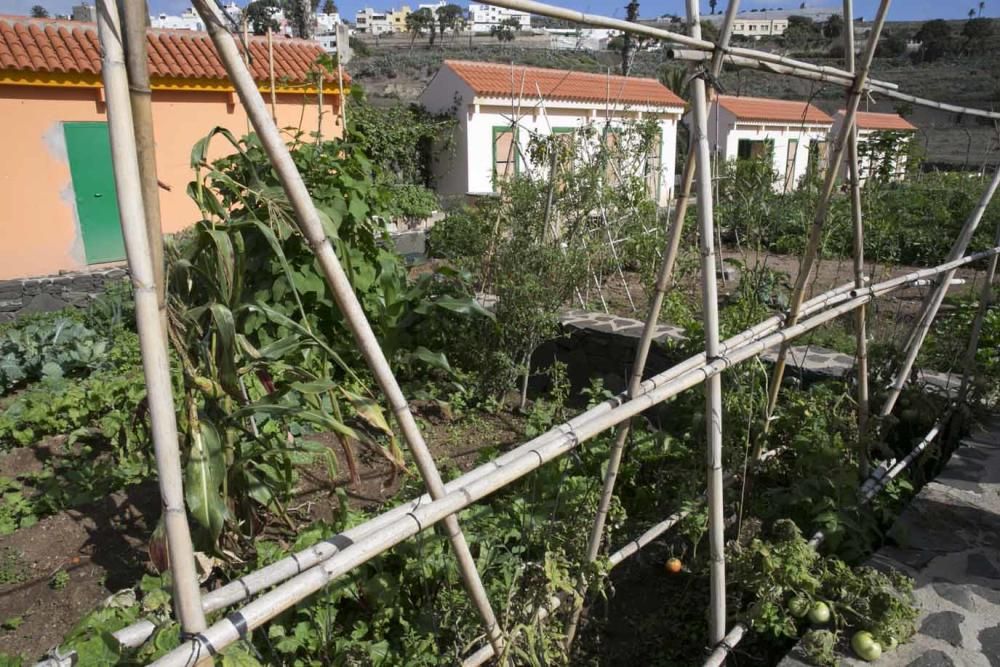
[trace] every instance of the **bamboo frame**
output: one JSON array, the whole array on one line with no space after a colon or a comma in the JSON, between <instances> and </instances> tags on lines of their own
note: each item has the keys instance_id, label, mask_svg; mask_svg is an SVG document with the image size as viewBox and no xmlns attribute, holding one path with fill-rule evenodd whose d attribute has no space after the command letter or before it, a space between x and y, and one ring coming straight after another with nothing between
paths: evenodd
<instances>
[{"instance_id":1,"label":"bamboo frame","mask_svg":"<svg viewBox=\"0 0 1000 667\"><path fill-rule=\"evenodd\" d=\"M256 132L278 175L293 211L300 230L312 248L330 290L365 360L388 402L425 484L432 498L440 498L445 493L442 479L403 394L353 289L324 231L312 199L273 120L269 116L263 98L237 48L235 41L218 15L218 9L206 0L194 0L194 7L201 17ZM444 518L445 528L467 591L483 621L487 635L499 654L503 648L503 638L467 543L455 516Z\"/></svg>"},{"instance_id":2,"label":"bamboo frame","mask_svg":"<svg viewBox=\"0 0 1000 667\"><path fill-rule=\"evenodd\" d=\"M908 380L920 350L940 307L943 302L956 270L952 269L940 276L937 287L930 293L924 303L920 316L915 324L907 344L907 354L896 374L885 400L880 409L880 416L885 417L891 414L893 408ZM989 185L977 205L965 222L947 258L954 259L964 254L978 226L1000 183L1000 166L998 166Z\"/></svg>"},{"instance_id":3,"label":"bamboo frame","mask_svg":"<svg viewBox=\"0 0 1000 667\"><path fill-rule=\"evenodd\" d=\"M292 204L302 232L312 246L332 292L389 403L430 493L199 598L180 483L180 462L165 343L157 350L155 285L144 221L131 115L125 109L121 49L115 50L117 23L114 0L99 0L99 26L105 56L104 76L123 228L136 291L136 307L149 394L153 434L170 544L178 616L186 632L198 634L154 664L191 664L239 639L328 582L438 522L444 522L467 589L487 629L489 644L474 654L504 655L504 641L456 518L457 512L610 428L624 424L644 410L704 382L708 412L708 462L712 557L711 640L717 644L733 636L739 626L725 635L722 490L734 477L722 479L720 373L777 345L784 350L790 341L833 319L858 310L877 297L936 275L942 292L958 267L989 256L994 273L1000 246L964 258L965 245L945 263L866 287L857 254L854 281L806 301L802 290L788 314L772 317L722 343L719 339L708 146L705 80L692 81L696 136L685 169L685 179L656 287L660 298L646 322L650 337L670 279L693 179L698 177L706 351L640 383L650 341L639 347L628 392L591 409L489 463L444 484L402 394L318 220L311 201L238 50L208 0L194 0ZM724 61L849 87L851 122L863 90L898 96L895 85L866 78L889 1L882 0L863 66L855 73L746 49L728 48L725 26L719 46L701 39L695 0L688 0L692 37L631 23L565 10L529 0L498 0L495 4L661 38L702 51L714 74ZM274 589L208 628L204 628L204 612L224 608L276 584ZM141 643L155 628L147 620L114 634L126 646ZM668 530L672 516L611 556L619 562L642 547L653 530ZM889 462L875 471L888 481L920 454L912 452L902 463ZM829 190L843 159L845 135L842 129L826 185ZM935 107L999 119L1000 114L935 103ZM813 223L822 226L829 191ZM561 603L558 599L537 612L540 619ZM856 244L863 241L860 217L856 218Z\"/></svg>"},{"instance_id":4,"label":"bamboo frame","mask_svg":"<svg viewBox=\"0 0 1000 667\"><path fill-rule=\"evenodd\" d=\"M881 283L865 289L863 294L845 299L821 295L820 303L832 301L832 305L816 307L816 313L793 325L720 351L718 357L710 362L696 355L681 365L687 369L679 373L674 368L644 382L644 391L633 399L613 398L571 420L528 442L506 453L503 464L494 461L480 466L478 476L467 473L454 481L456 487L439 498L426 503L423 498L403 506L400 518L387 522L383 515L354 530L379 520L379 528L355 539L347 539L347 533L326 540L343 546L332 556L286 581L207 629L193 641L220 650L340 576L436 523L517 480L608 429L767 350L785 343L853 310L859 305L907 284L894 279L895 286L887 288ZM161 666L185 665L196 647L188 641L153 664ZM982 258L1000 254L1000 246L959 260L964 265ZM909 274L915 279L943 272L948 268L934 267ZM233 617L239 620L242 633L232 622Z\"/></svg>"},{"instance_id":5,"label":"bamboo frame","mask_svg":"<svg viewBox=\"0 0 1000 667\"><path fill-rule=\"evenodd\" d=\"M666 246L644 327L636 348L627 393L631 397L639 390L665 295L672 278L673 269L679 249L680 238L694 176L693 136L685 163L682 190L678 201L684 204L677 207L668 236ZM597 511L588 541L586 556L587 562L595 562L601 547L606 519L611 503L625 445L631 429L631 421L627 421L619 428L609 453L609 459ZM739 0L734 0L729 3L720 33L717 54L727 47L731 37L733 25L739 6ZM567 649L572 644L583 608L586 582L580 584L579 599L572 612L567 625L565 642ZM722 68L721 58L714 58L709 67L710 79L715 80Z\"/></svg>"},{"instance_id":6,"label":"bamboo frame","mask_svg":"<svg viewBox=\"0 0 1000 667\"><path fill-rule=\"evenodd\" d=\"M162 327L152 254L148 240L143 199L143 181L140 173L117 4L115 0L97 0L98 35L102 49L102 73L117 199L129 270L134 289L136 317L154 448L173 585L173 599L176 616L185 632L194 633L204 630L206 623L200 603L200 594L195 566L193 546L185 508L175 408L173 400L165 331Z\"/></svg>"},{"instance_id":7,"label":"bamboo frame","mask_svg":"<svg viewBox=\"0 0 1000 667\"><path fill-rule=\"evenodd\" d=\"M865 81L867 80L882 29L885 23L891 0L881 0L862 60L854 75L855 82L850 91L842 125L835 142L835 147L822 188L806 246L788 307L788 324L795 324L799 316L799 312L819 249L833 191L843 160L849 137L854 134L855 122ZM769 430L771 420L779 395L788 353L787 346L783 346L779 352L773 368L765 417L765 433Z\"/></svg>"}]
</instances>

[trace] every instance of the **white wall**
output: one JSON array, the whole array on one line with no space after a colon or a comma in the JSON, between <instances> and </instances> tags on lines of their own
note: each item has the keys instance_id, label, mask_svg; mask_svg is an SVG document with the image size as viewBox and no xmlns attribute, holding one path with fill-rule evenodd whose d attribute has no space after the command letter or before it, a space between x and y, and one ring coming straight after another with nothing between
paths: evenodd
<instances>
[{"instance_id":1,"label":"white wall","mask_svg":"<svg viewBox=\"0 0 1000 667\"><path fill-rule=\"evenodd\" d=\"M873 129L858 129L859 161L859 178L862 184L866 181L873 169L878 170L886 159L884 155L866 154L865 146L868 141L877 139L873 136L887 131L871 130ZM912 138L912 132L898 132L891 132L902 136L897 140L895 155L891 159L891 173L890 180L897 181L902 181L906 177L907 154L906 148L908 143ZM837 136L843 123L843 115L839 113L834 116L835 121L831 133L831 141ZM847 180L849 167L845 159L841 169L841 176Z\"/></svg>"},{"instance_id":2,"label":"white wall","mask_svg":"<svg viewBox=\"0 0 1000 667\"><path fill-rule=\"evenodd\" d=\"M708 134L713 151L723 156L725 160L737 160L739 141L743 139L754 141L773 140L773 169L778 175L775 185L776 190L783 191L785 183L786 163L789 140L798 139L791 188L795 188L807 171L809 156L809 146L812 141L830 141L830 125L818 125L788 124L779 122L767 123L755 121L738 121L735 115L714 103L710 108Z\"/></svg>"},{"instance_id":3,"label":"white wall","mask_svg":"<svg viewBox=\"0 0 1000 667\"><path fill-rule=\"evenodd\" d=\"M432 167L436 190L443 195L463 195L469 192L469 176L470 151L467 128L468 114L464 110L468 108L473 99L473 92L463 80L449 68L441 67L420 96L419 103L430 112L438 114L454 112L458 123L451 137L442 137L441 145L445 150L439 151L440 157ZM450 146L445 146L450 140Z\"/></svg>"}]
</instances>

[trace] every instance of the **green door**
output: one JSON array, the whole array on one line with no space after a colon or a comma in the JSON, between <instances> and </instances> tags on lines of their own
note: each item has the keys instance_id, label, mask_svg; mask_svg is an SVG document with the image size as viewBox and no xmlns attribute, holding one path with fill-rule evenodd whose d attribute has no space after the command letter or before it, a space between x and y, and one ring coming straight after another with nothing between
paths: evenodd
<instances>
[{"instance_id":1,"label":"green door","mask_svg":"<svg viewBox=\"0 0 1000 667\"><path fill-rule=\"evenodd\" d=\"M107 124L103 122L65 122L63 125L78 217L80 222L86 260L90 264L121 260L125 258L124 246L120 225Z\"/></svg>"}]
</instances>

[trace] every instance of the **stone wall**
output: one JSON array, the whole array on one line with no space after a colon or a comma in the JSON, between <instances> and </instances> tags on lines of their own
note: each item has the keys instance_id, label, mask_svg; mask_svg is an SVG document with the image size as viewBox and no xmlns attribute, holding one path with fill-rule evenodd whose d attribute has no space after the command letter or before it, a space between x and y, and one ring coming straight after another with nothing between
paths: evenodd
<instances>
[{"instance_id":1,"label":"stone wall","mask_svg":"<svg viewBox=\"0 0 1000 667\"><path fill-rule=\"evenodd\" d=\"M85 307L98 295L103 292L106 284L123 279L127 274L125 269L116 267L105 269L82 272L73 272L56 275L0 281L0 323L9 322L25 314L59 310L69 307Z\"/></svg>"}]
</instances>

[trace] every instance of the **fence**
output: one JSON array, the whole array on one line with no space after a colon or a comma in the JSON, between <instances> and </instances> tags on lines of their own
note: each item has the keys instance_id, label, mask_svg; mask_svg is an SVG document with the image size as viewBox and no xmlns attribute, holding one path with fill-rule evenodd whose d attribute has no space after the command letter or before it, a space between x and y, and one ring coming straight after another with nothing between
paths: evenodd
<instances>
[{"instance_id":1,"label":"fence","mask_svg":"<svg viewBox=\"0 0 1000 667\"><path fill-rule=\"evenodd\" d=\"M630 420L643 411L700 384L706 386L707 492L711 570L709 645L715 649L707 664L719 664L747 630L741 625L726 629L723 489L735 479L722 471L722 372L769 349L779 347L767 412L777 405L789 342L837 317L857 313L858 419L862 434L869 415L864 308L876 298L932 278L934 282L882 412L891 411L957 268L989 258L990 268L969 344L963 376L969 377L1000 248L1000 241L988 251L967 255L968 244L1000 182L998 169L942 264L871 285L864 275L862 211L855 118L862 95L876 94L924 106L997 120L1000 113L957 107L906 94L890 83L871 79L868 74L891 0L881 0L866 48L855 64L852 30L846 30L846 69L819 66L778 55L728 45L739 3L730 1L717 43L702 39L697 1L687 0L689 36L526 0L496 0L491 4L594 26L621 30L674 45L673 56L691 63L692 139L672 222L627 391L451 481L443 481L404 396L325 233L311 199L218 7L207 0L193 1L281 182L302 233L315 253L327 283L404 436L428 493L209 593L199 591L181 484L181 461L158 288L163 286L151 253L158 238L157 222L141 196L155 175L140 163L135 138L149 135L141 114L132 115L126 59L145 62L145 39L124 39L116 0L97 1L107 109L122 225L133 283L155 451L168 538L176 614L184 632L184 642L153 664L167 666L200 664L340 576L437 523L443 523L467 591L480 616L488 642L463 663L475 666L502 654L515 638L502 633L457 518L458 512L609 429L618 426L587 551L590 561L598 556ZM847 94L847 111L831 157L788 310L722 342L719 337L712 179L707 127L708 92L723 65L769 71L843 87ZM662 302L671 287L682 227L694 186L697 195L705 351L643 381L642 377ZM845 159L849 167L855 244L853 281L807 300L806 289L840 168ZM868 499L921 453L938 433L937 425L906 459L878 464L861 491ZM611 554L611 565L618 565L678 522L683 514L678 512ZM125 646L139 646L154 630L153 622L144 621L114 633ZM209 627L205 614L227 608L264 592ZM573 600L566 640L571 642L583 606ZM536 613L542 619L568 600L553 599ZM852 26L852 0L845 0L845 25Z\"/></svg>"}]
</instances>

